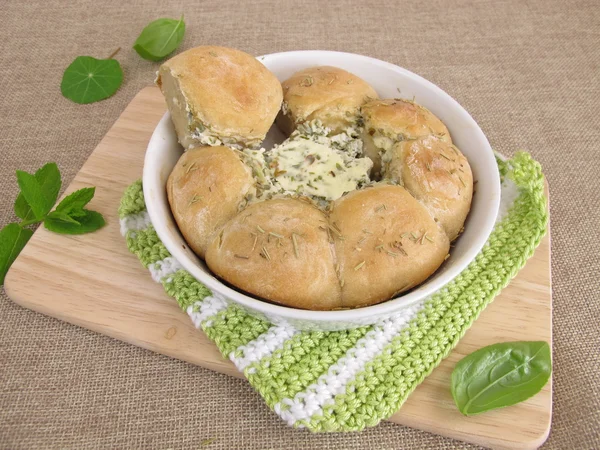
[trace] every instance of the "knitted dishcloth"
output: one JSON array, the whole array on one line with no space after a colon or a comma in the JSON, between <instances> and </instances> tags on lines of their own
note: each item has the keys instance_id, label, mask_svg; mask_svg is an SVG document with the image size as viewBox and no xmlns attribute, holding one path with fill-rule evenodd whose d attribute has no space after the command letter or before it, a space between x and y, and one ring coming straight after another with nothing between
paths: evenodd
<instances>
[{"instance_id":1,"label":"knitted dishcloth","mask_svg":"<svg viewBox=\"0 0 600 450\"><path fill-rule=\"evenodd\" d=\"M411 393L451 351L482 311L519 271L532 254L546 232L548 217L541 166L526 153L518 153L512 160L497 160L502 180L501 210L494 229L483 249L464 271L447 285L424 301L376 324L351 330L328 332L298 330L286 323L272 324L252 316L195 280L169 253L158 237L146 212L141 181L134 182L125 192L120 204L121 232L126 238L128 247L150 271L152 278L163 285L165 290L218 347L222 354L233 362L272 409L291 426L308 428L313 431L355 431L376 425L396 412Z\"/></svg>"}]
</instances>

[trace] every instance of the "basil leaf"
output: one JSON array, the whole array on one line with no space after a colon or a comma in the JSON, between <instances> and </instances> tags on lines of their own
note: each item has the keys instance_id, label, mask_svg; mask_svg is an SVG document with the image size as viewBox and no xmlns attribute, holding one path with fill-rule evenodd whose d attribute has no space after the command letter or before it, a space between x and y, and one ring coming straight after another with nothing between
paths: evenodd
<instances>
[{"instance_id":1,"label":"basil leaf","mask_svg":"<svg viewBox=\"0 0 600 450\"><path fill-rule=\"evenodd\" d=\"M552 368L550 346L545 342L508 342L487 346L469 355L458 362L452 373L451 380L451 393L458 408L464 415L473 415L493 409L512 405L525 400L538 393L547 382L551 374Z\"/></svg>"},{"instance_id":2,"label":"basil leaf","mask_svg":"<svg viewBox=\"0 0 600 450\"><path fill-rule=\"evenodd\" d=\"M63 212L68 215L75 216L70 213L74 212L81 211L86 204L89 203L94 196L95 192L95 187L89 187L80 189L72 193L67 196L57 205L56 210L57 211Z\"/></svg>"},{"instance_id":3,"label":"basil leaf","mask_svg":"<svg viewBox=\"0 0 600 450\"><path fill-rule=\"evenodd\" d=\"M49 203L53 205L56 201L61 187L61 176L58 168L55 163L47 163L34 174L34 178L36 179ZM17 197L14 206L16 216L26 221L33 219L34 215L33 211L22 192Z\"/></svg>"},{"instance_id":4,"label":"basil leaf","mask_svg":"<svg viewBox=\"0 0 600 450\"><path fill-rule=\"evenodd\" d=\"M44 221L44 226L51 231L62 234L82 234L95 231L101 228L105 225L105 221L102 215L97 212L84 209L85 215L76 219L77 224L76 224L52 217L48 216Z\"/></svg>"},{"instance_id":5,"label":"basil leaf","mask_svg":"<svg viewBox=\"0 0 600 450\"><path fill-rule=\"evenodd\" d=\"M0 230L0 285L4 284L5 277L8 270L16 258L33 234L32 230L20 227L17 223L11 223Z\"/></svg>"},{"instance_id":6,"label":"basil leaf","mask_svg":"<svg viewBox=\"0 0 600 450\"><path fill-rule=\"evenodd\" d=\"M158 19L152 22L145 27L135 42L133 47L138 54L144 59L152 61L159 61L174 51L179 45L183 39L185 32L185 25L182 15L179 20L164 18Z\"/></svg>"},{"instance_id":7,"label":"basil leaf","mask_svg":"<svg viewBox=\"0 0 600 450\"><path fill-rule=\"evenodd\" d=\"M119 88L123 80L123 72L119 63L114 59L98 59L88 56L79 56L70 64L64 72L61 84L61 91L64 96L76 103L83 104L91 103L105 99L113 95Z\"/></svg>"}]
</instances>

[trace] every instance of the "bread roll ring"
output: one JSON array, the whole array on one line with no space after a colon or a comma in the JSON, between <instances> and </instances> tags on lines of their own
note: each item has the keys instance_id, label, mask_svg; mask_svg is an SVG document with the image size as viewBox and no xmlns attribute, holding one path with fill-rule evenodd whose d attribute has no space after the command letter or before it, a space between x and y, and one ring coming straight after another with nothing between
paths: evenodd
<instances>
[{"instance_id":1,"label":"bread roll ring","mask_svg":"<svg viewBox=\"0 0 600 450\"><path fill-rule=\"evenodd\" d=\"M473 178L468 161L454 144L445 125L428 110L412 101L400 99L378 99L374 90L363 80L343 70L331 67L318 67L302 70L283 82L283 104L277 122L289 136L285 142L268 150L256 148L256 138L241 146L241 140L194 145L181 156L167 182L168 197L173 214L185 239L216 276L243 292L265 300L296 308L315 310L347 309L372 305L392 298L420 284L435 272L449 255L450 242L459 236L470 208L473 191ZM265 83L256 95L276 100L282 86ZM203 97L196 98L188 93L186 100L193 110L202 110ZM229 136L241 136L244 130L230 126ZM226 114L226 105L212 105L222 111ZM186 71L184 60L178 62L180 70ZM187 131L181 131L180 142L185 141ZM226 76L238 77L237 69ZM178 105L167 101L170 110Z\"/></svg>"}]
</instances>

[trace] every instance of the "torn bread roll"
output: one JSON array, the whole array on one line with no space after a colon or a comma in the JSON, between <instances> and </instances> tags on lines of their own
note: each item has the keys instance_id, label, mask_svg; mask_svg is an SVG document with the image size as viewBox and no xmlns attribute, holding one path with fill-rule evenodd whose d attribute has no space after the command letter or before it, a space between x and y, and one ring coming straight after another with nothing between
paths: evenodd
<instances>
[{"instance_id":1,"label":"torn bread roll","mask_svg":"<svg viewBox=\"0 0 600 450\"><path fill-rule=\"evenodd\" d=\"M182 52L161 65L156 82L165 97L179 141L185 149L201 145L224 145L235 148L250 147L258 147L263 140L274 121L282 102L282 89L280 83L272 73L253 56L238 50L215 46L201 46Z\"/></svg>"},{"instance_id":2,"label":"torn bread roll","mask_svg":"<svg viewBox=\"0 0 600 450\"><path fill-rule=\"evenodd\" d=\"M373 160L374 165L373 172L376 176L381 174L381 154L388 150L397 142L431 135L435 135L447 142L452 143L449 131L441 121L426 108L411 101L400 99L385 99L372 101L362 106L361 111L364 122L364 127L362 137L364 154Z\"/></svg>"},{"instance_id":3,"label":"torn bread roll","mask_svg":"<svg viewBox=\"0 0 600 450\"><path fill-rule=\"evenodd\" d=\"M324 126L330 128L332 135L340 133L351 127L356 127L360 118L359 111L360 106L379 97L374 89L366 82L354 74L339 68L327 66L321 66L304 69L298 72L282 83L284 100L281 113L277 118L277 124L283 132L289 135L296 129L298 125L316 120L320 120Z\"/></svg>"}]
</instances>

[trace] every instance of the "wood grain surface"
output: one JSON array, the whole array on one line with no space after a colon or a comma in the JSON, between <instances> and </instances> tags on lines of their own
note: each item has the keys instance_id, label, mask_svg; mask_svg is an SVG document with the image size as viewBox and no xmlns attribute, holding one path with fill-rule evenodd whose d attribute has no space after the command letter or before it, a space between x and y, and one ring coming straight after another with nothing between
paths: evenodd
<instances>
[{"instance_id":1,"label":"wood grain surface","mask_svg":"<svg viewBox=\"0 0 600 450\"><path fill-rule=\"evenodd\" d=\"M97 186L96 195L90 206L104 215L109 225L90 235L70 236L54 234L40 227L11 268L5 282L5 289L12 300L25 307L142 347L232 376L241 376L231 362L222 358L217 349L202 332L198 331L173 299L167 296L128 250L120 233L117 209L124 189L141 176L145 149L151 133L167 108L157 87L149 87L141 90L97 147L64 194L86 186ZM524 269L481 315L450 355L411 395L401 409L389 419L393 422L493 448L527 449L539 447L549 435L552 409L552 386L549 382L539 394L521 404L471 417L462 416L454 404L449 391L450 374L456 362L466 355L488 344L516 340L552 340L552 310L550 264L550 238L548 234Z\"/></svg>"}]
</instances>

